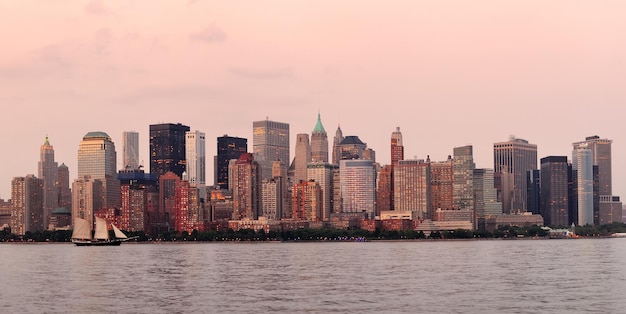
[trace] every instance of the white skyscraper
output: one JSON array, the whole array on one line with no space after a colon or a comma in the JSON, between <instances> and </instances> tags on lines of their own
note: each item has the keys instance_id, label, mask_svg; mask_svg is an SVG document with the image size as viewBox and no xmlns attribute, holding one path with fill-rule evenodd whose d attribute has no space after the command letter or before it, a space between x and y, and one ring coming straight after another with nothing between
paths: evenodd
<instances>
[{"instance_id":1,"label":"white skyscraper","mask_svg":"<svg viewBox=\"0 0 626 314\"><path fill-rule=\"evenodd\" d=\"M190 131L186 132L186 171L188 180L191 186L195 186L201 190L200 195L201 198L205 198L205 192L204 194L206 183L206 165L205 142L205 133L195 130L197 131Z\"/></svg>"},{"instance_id":2,"label":"white skyscraper","mask_svg":"<svg viewBox=\"0 0 626 314\"><path fill-rule=\"evenodd\" d=\"M124 131L123 134L123 169L130 170L135 170L139 168L139 134L134 131Z\"/></svg>"},{"instance_id":3,"label":"white skyscraper","mask_svg":"<svg viewBox=\"0 0 626 314\"><path fill-rule=\"evenodd\" d=\"M578 210L578 225L583 226L588 224L593 226L594 222L593 180L593 151L585 143L574 146L572 157L572 166L576 176L576 186Z\"/></svg>"},{"instance_id":4,"label":"white skyscraper","mask_svg":"<svg viewBox=\"0 0 626 314\"><path fill-rule=\"evenodd\" d=\"M376 176L372 160L357 159L351 160L340 160L339 172L340 174L340 184L343 212L359 213L363 212L367 213L369 218L373 219L375 215Z\"/></svg>"}]
</instances>

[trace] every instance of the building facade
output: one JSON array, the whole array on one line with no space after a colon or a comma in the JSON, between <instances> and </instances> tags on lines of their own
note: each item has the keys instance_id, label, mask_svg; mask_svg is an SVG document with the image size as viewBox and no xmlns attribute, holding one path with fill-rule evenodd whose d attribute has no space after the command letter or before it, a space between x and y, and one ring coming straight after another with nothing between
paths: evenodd
<instances>
[{"instance_id":1,"label":"building facade","mask_svg":"<svg viewBox=\"0 0 626 314\"><path fill-rule=\"evenodd\" d=\"M502 203L504 213L519 213L527 211L527 171L537 169L537 146L525 140L512 137L508 142L494 143L494 163L495 185Z\"/></svg>"},{"instance_id":2,"label":"building facade","mask_svg":"<svg viewBox=\"0 0 626 314\"><path fill-rule=\"evenodd\" d=\"M334 164L339 165L339 161L341 160L341 155L340 146L339 146L344 139L342 130L341 129L339 125L333 139L332 162Z\"/></svg>"},{"instance_id":3,"label":"building facade","mask_svg":"<svg viewBox=\"0 0 626 314\"><path fill-rule=\"evenodd\" d=\"M38 164L38 176L43 182L43 226L47 229L51 228L50 223L50 219L52 212L59 206L58 189L57 180L58 182L58 165L54 160L54 151L53 147L50 143L47 136L46 136L44 144L40 147L40 160Z\"/></svg>"},{"instance_id":4,"label":"building facade","mask_svg":"<svg viewBox=\"0 0 626 314\"><path fill-rule=\"evenodd\" d=\"M122 135L123 143L123 170L135 170L139 169L139 133L134 131L124 131Z\"/></svg>"},{"instance_id":5,"label":"building facade","mask_svg":"<svg viewBox=\"0 0 626 314\"><path fill-rule=\"evenodd\" d=\"M374 166L373 161L361 159L348 159L346 160L341 160L339 166L340 188L342 207L342 213L365 213L372 220L375 215L375 194L376 174L374 170Z\"/></svg>"},{"instance_id":6,"label":"building facade","mask_svg":"<svg viewBox=\"0 0 626 314\"><path fill-rule=\"evenodd\" d=\"M311 161L316 162L329 162L329 157L328 159L329 153L328 151L329 147L327 133L324 128L322 123L320 114L318 112L318 117L317 122L311 134Z\"/></svg>"},{"instance_id":7,"label":"building facade","mask_svg":"<svg viewBox=\"0 0 626 314\"><path fill-rule=\"evenodd\" d=\"M87 220L92 227L94 220L94 216L96 212L103 207L103 200L104 190L102 181L99 179L94 179L88 176L81 179L76 179L72 185L72 222L77 218L81 218Z\"/></svg>"},{"instance_id":8,"label":"building facade","mask_svg":"<svg viewBox=\"0 0 626 314\"><path fill-rule=\"evenodd\" d=\"M577 215L577 224L582 226L587 225L594 225L594 178L593 151L589 148L587 144L584 143L574 146L572 157L572 166L574 174L574 179L576 183L576 193Z\"/></svg>"},{"instance_id":9,"label":"building facade","mask_svg":"<svg viewBox=\"0 0 626 314\"><path fill-rule=\"evenodd\" d=\"M57 182L58 196L58 207L63 208L72 209L72 202L71 204L72 196L71 192L70 181L69 169L63 162L58 168Z\"/></svg>"},{"instance_id":10,"label":"building facade","mask_svg":"<svg viewBox=\"0 0 626 314\"><path fill-rule=\"evenodd\" d=\"M267 120L253 122L253 150L255 162L259 164L261 168L261 178L266 179L271 178L272 166L274 161L279 160L283 162L285 166L289 165L290 159L289 132L289 124L280 122Z\"/></svg>"},{"instance_id":11,"label":"building facade","mask_svg":"<svg viewBox=\"0 0 626 314\"><path fill-rule=\"evenodd\" d=\"M11 233L18 235L23 235L27 232L35 232L44 230L44 184L43 180L32 175L28 175L24 177L16 177L12 179L11 186Z\"/></svg>"},{"instance_id":12,"label":"building facade","mask_svg":"<svg viewBox=\"0 0 626 314\"><path fill-rule=\"evenodd\" d=\"M205 133L195 130L197 131L190 131L186 132L186 139L185 143L186 151L185 153L186 157L186 169L187 179L190 185L198 188L204 191L206 184L206 156ZM205 198L202 192L200 197Z\"/></svg>"},{"instance_id":13,"label":"building facade","mask_svg":"<svg viewBox=\"0 0 626 314\"><path fill-rule=\"evenodd\" d=\"M338 166L327 162L313 162L308 165L307 172L307 178L318 183L322 192L321 199L321 220L326 221L330 219L330 215L335 201L333 195L334 185L333 174L338 168Z\"/></svg>"},{"instance_id":14,"label":"building facade","mask_svg":"<svg viewBox=\"0 0 626 314\"><path fill-rule=\"evenodd\" d=\"M248 151L247 140L246 138L232 137L226 135L217 138L217 154L215 158L214 173L214 184L220 187L220 189L227 190L231 189L228 183L229 181L229 174L228 169L229 161L233 159L239 159L240 155Z\"/></svg>"},{"instance_id":15,"label":"building facade","mask_svg":"<svg viewBox=\"0 0 626 314\"><path fill-rule=\"evenodd\" d=\"M232 183L233 189L233 220L253 219L257 220L261 210L261 171L259 163L256 162L252 154L247 153L241 155L237 161L231 164Z\"/></svg>"},{"instance_id":16,"label":"building facade","mask_svg":"<svg viewBox=\"0 0 626 314\"><path fill-rule=\"evenodd\" d=\"M322 220L322 190L319 184L314 181L305 181L297 183L293 186L292 195L292 203L293 201L292 210L292 219L298 220L317 221Z\"/></svg>"},{"instance_id":17,"label":"building facade","mask_svg":"<svg viewBox=\"0 0 626 314\"><path fill-rule=\"evenodd\" d=\"M446 161L438 162L430 162L430 182L431 186L430 190L431 210L430 217L433 217L432 213L437 209L448 210L454 209L454 200L453 193L454 189L453 180L454 179L453 172L453 161L450 155Z\"/></svg>"},{"instance_id":18,"label":"building facade","mask_svg":"<svg viewBox=\"0 0 626 314\"><path fill-rule=\"evenodd\" d=\"M394 174L394 210L405 211L413 211L418 212L418 216L420 220L431 219L430 214L432 213L431 206L431 174L430 163L424 161L419 159L417 160L402 160L398 162L398 165L393 168Z\"/></svg>"},{"instance_id":19,"label":"building facade","mask_svg":"<svg viewBox=\"0 0 626 314\"><path fill-rule=\"evenodd\" d=\"M392 133L391 138L391 163L393 166L397 165L400 160L404 160L404 149L402 137L402 133L400 131L400 126L395 129L397 130Z\"/></svg>"},{"instance_id":20,"label":"building facade","mask_svg":"<svg viewBox=\"0 0 626 314\"><path fill-rule=\"evenodd\" d=\"M475 166L473 159L473 148L471 145L453 148L453 191L454 203L453 207L459 209L467 209L474 210L474 205L473 173Z\"/></svg>"},{"instance_id":21,"label":"building facade","mask_svg":"<svg viewBox=\"0 0 626 314\"><path fill-rule=\"evenodd\" d=\"M157 124L150 125L150 172L156 174L157 178L169 171L174 172L180 179L186 170L186 132L190 131L190 127L179 123L175 124L169 123Z\"/></svg>"},{"instance_id":22,"label":"building facade","mask_svg":"<svg viewBox=\"0 0 626 314\"><path fill-rule=\"evenodd\" d=\"M307 181L307 166L311 159L311 147L309 141L309 135L304 133L300 134L297 134L296 138L295 155L294 166L295 164L294 183L298 183L303 181Z\"/></svg>"},{"instance_id":23,"label":"building facade","mask_svg":"<svg viewBox=\"0 0 626 314\"><path fill-rule=\"evenodd\" d=\"M487 219L491 219L503 214L502 203L497 200L497 191L494 186L494 171L491 169L474 169L473 174L473 187L475 195L475 209L476 215L475 228L481 230L485 230Z\"/></svg>"},{"instance_id":24,"label":"building facade","mask_svg":"<svg viewBox=\"0 0 626 314\"><path fill-rule=\"evenodd\" d=\"M102 181L103 195L102 207L106 208L120 208L120 183L117 177L117 163L115 146L108 134L101 132L90 132L85 135L80 143L78 151L78 169L77 178L82 179L88 177L92 180L98 180Z\"/></svg>"},{"instance_id":25,"label":"building facade","mask_svg":"<svg viewBox=\"0 0 626 314\"><path fill-rule=\"evenodd\" d=\"M548 156L540 160L540 207L539 213L543 216L545 225L567 227L569 222L568 208L569 204L569 172L567 156Z\"/></svg>"}]
</instances>

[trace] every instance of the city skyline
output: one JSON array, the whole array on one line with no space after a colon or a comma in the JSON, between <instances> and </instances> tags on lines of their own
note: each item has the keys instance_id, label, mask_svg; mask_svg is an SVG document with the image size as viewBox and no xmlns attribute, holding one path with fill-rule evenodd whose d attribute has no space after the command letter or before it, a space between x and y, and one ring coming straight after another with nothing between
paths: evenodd
<instances>
[{"instance_id":1,"label":"city skyline","mask_svg":"<svg viewBox=\"0 0 626 314\"><path fill-rule=\"evenodd\" d=\"M626 68L626 44L621 33L626 23L621 17L626 5L616 0L602 3L538 2L510 2L505 8L494 1L457 2L455 8L439 3L405 3L383 6L377 1L331 3L278 1L264 4L249 4L244 8L232 3L207 3L200 1L174 3L95 1L84 3L49 3L43 0L0 3L0 33L14 44L6 46L0 64L0 99L5 119L0 127L0 146L17 155L12 159L6 153L0 168L0 198L10 199L10 179L36 173L40 146L47 134L55 150L55 162L69 166L71 181L77 178L76 154L82 135L96 130L108 133L118 148L117 169L121 169L122 132L132 130L139 132L139 162L149 169L149 124L180 123L207 133L206 157L216 156L215 138L225 135L246 138L252 146L251 122L266 119L290 124L290 143L296 142L296 133L312 133L318 112L330 139L339 124L345 136L357 136L376 152L378 163L390 164L389 135L398 127L402 129L405 158L444 161L454 148L472 144L476 168L493 168L493 143L505 141L512 134L538 146L538 159L547 156L571 156L571 145L593 135L612 140L613 195L625 195L626 134L619 129L626 95L621 85ZM207 174L210 179L214 164L207 162ZM296 155L292 144L290 156Z\"/></svg>"}]
</instances>

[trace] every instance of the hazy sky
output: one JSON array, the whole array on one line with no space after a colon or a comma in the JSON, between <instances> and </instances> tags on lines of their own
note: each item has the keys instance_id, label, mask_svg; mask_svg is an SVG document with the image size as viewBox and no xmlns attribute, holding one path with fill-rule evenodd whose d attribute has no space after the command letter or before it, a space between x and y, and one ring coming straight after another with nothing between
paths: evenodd
<instances>
[{"instance_id":1,"label":"hazy sky","mask_svg":"<svg viewBox=\"0 0 626 314\"><path fill-rule=\"evenodd\" d=\"M613 140L613 194L626 197L626 137L624 123L626 92L626 1L361 1L164 1L154 0L94 1L0 0L0 82L1 130L0 198L9 199L11 177L37 173L40 147L48 133L58 161L69 166L71 179L76 178L77 148L83 136L90 131L106 131L114 140L121 166L122 131L133 130L140 132L140 159L149 166L148 133L150 123L179 122L207 133L207 184L213 181L212 157L216 152L216 138L225 134L247 138L252 149L252 121L266 119L290 123L292 154L296 133L311 133L319 110L331 143L339 123L345 135L356 135L375 150L380 164L390 163L390 137L396 126L402 127L406 158L431 156L434 161L445 160L454 147L472 143L477 167L493 168L493 143L507 140L511 134L538 145L538 156L571 155L572 143L592 134Z\"/></svg>"}]
</instances>

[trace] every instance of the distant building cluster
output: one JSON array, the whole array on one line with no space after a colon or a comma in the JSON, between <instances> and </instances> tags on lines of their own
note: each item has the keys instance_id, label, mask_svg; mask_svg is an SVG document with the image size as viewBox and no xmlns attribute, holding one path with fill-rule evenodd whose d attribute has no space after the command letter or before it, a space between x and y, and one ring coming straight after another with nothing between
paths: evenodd
<instances>
[{"instance_id":1,"label":"distant building cluster","mask_svg":"<svg viewBox=\"0 0 626 314\"><path fill-rule=\"evenodd\" d=\"M77 177L71 183L68 167L54 161L54 150L47 136L41 148L37 176L31 174L11 180L11 200L0 200L0 224L16 235L45 230L71 229L76 216L92 222L98 216L126 231L141 231L153 237L165 231L185 232L247 228L264 231L299 228L361 228L371 230L420 230L426 232L457 229L494 230L500 225L599 225L622 221L622 205L619 197L612 194L611 141L595 136L573 143L572 156L546 156L538 161L536 145L515 137L493 145L494 168L475 168L472 145L453 148L453 154L440 161L425 159L405 159L402 134L399 127L390 136L391 165L377 164L375 151L357 136L345 136L339 126L330 144L319 113L313 131L296 135L295 156L290 159L289 124L268 120L254 121L252 151L248 149L248 139L225 135L217 138L217 154L214 158L213 186L206 183L206 134L179 123L154 124L149 127L150 172L146 172L139 160L139 134L133 131L123 132L123 168L118 172L116 146L105 132L88 132L79 143Z\"/></svg>"}]
</instances>

